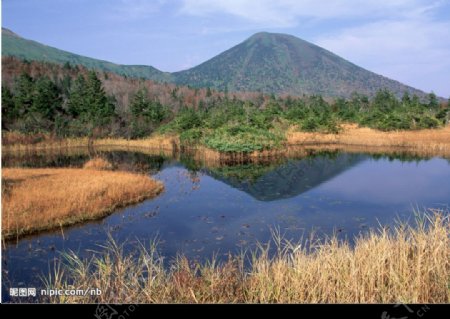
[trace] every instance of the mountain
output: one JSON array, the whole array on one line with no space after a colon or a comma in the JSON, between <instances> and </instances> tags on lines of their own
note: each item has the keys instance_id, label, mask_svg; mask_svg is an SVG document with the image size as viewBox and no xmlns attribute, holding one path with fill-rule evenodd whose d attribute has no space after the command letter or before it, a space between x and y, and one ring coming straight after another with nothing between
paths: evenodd
<instances>
[{"instance_id":1,"label":"mountain","mask_svg":"<svg viewBox=\"0 0 450 319\"><path fill-rule=\"evenodd\" d=\"M394 92L400 97L405 91L423 96L423 92L364 69L318 46L290 35L262 32L254 35L245 41L201 64L188 70L173 73L175 79L178 84L187 84L200 87L207 86L222 90L235 91L261 91L267 93L289 94L293 95L312 94L320 94L324 96L338 96L349 97L353 91L371 96L380 89L386 88Z\"/></svg>"},{"instance_id":2,"label":"mountain","mask_svg":"<svg viewBox=\"0 0 450 319\"><path fill-rule=\"evenodd\" d=\"M2 56L13 56L28 60L34 60L64 64L68 62L73 65L81 65L91 69L97 69L112 72L129 77L135 77L198 87L209 87L225 91L260 91L266 93L298 95L320 94L326 97L348 97L355 91L372 97L379 89L387 88L400 97L405 91L424 97L425 93L396 81L387 78L364 69L318 46L290 35L264 32L255 34L243 42L207 61L190 69L173 73L163 72L151 66L133 65L120 65L105 61L90 58L64 51L22 38L9 30L2 28Z\"/></svg>"},{"instance_id":3,"label":"mountain","mask_svg":"<svg viewBox=\"0 0 450 319\"><path fill-rule=\"evenodd\" d=\"M7 28L2 28L2 56L12 56L32 61L39 61L57 63L63 64L67 62L73 65L81 65L90 69L96 69L111 72L129 77L149 79L161 81L168 81L170 78L170 74L159 70L151 66L137 65L121 65L101 60L91 58L75 54L55 48L30 40L24 39Z\"/></svg>"}]
</instances>

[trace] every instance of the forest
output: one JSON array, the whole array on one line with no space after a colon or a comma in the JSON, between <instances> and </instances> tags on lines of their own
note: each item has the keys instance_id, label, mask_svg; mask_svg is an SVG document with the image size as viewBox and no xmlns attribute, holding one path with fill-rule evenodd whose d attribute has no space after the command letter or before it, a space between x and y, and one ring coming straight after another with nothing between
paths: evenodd
<instances>
[{"instance_id":1,"label":"forest","mask_svg":"<svg viewBox=\"0 0 450 319\"><path fill-rule=\"evenodd\" d=\"M47 133L58 138L87 136L94 137L124 137L128 139L143 138L153 133L178 134L182 143L191 145L200 144L222 152L247 152L264 150L279 146L283 141L287 128L294 126L300 131L339 134L342 123L353 123L383 131L428 129L441 127L449 122L449 102L444 103L432 92L424 99L405 93L400 99L388 90L380 90L371 98L354 92L349 99L340 98L330 99L318 95L295 97L287 95L274 96L257 92L239 93L218 92L208 88L202 89L155 83L148 80L129 79L117 75L92 71L68 64L56 67L59 73L38 72L23 60L22 67L12 72L6 72L8 77L2 87L2 130L28 134ZM39 66L45 69L45 63ZM114 77L119 80L111 82Z\"/></svg>"}]
</instances>

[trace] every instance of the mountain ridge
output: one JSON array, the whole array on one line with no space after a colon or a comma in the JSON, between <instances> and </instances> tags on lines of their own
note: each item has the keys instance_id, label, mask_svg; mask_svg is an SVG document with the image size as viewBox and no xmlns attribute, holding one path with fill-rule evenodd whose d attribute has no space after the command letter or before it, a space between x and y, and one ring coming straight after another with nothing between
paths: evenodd
<instances>
[{"instance_id":1,"label":"mountain ridge","mask_svg":"<svg viewBox=\"0 0 450 319\"><path fill-rule=\"evenodd\" d=\"M82 65L88 68L112 72L125 76L149 79L160 81L169 80L171 74L159 70L151 66L141 65L122 65L103 60L87 57L42 44L36 41L23 38L7 28L2 28L2 56L13 56L28 60L32 60L44 62L50 62L63 64L68 62L72 65Z\"/></svg>"},{"instance_id":2,"label":"mountain ridge","mask_svg":"<svg viewBox=\"0 0 450 319\"><path fill-rule=\"evenodd\" d=\"M2 28L2 55L18 57L22 59L61 63L79 64L89 68L112 72L127 76L196 87L209 87L224 91L248 91L299 96L319 94L328 97L348 97L354 92L372 96L380 89L388 89L399 97L405 92L423 97L427 94L422 91L362 68L319 46L291 35L278 33L258 32L237 45L190 69L171 73L161 71L151 66L135 65L122 65L82 56L45 45L35 41L24 39L7 28Z\"/></svg>"}]
</instances>

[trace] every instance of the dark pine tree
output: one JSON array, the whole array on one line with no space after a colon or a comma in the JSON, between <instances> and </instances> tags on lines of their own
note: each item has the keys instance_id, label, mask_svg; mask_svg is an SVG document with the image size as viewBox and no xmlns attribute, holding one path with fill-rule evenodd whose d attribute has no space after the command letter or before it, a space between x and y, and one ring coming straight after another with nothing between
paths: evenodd
<instances>
[{"instance_id":1,"label":"dark pine tree","mask_svg":"<svg viewBox=\"0 0 450 319\"><path fill-rule=\"evenodd\" d=\"M85 103L87 107L87 112L89 121L95 126L102 126L108 123L114 114L114 106L108 98L102 86L101 82L94 71L90 71L88 75L86 86Z\"/></svg>"},{"instance_id":2,"label":"dark pine tree","mask_svg":"<svg viewBox=\"0 0 450 319\"><path fill-rule=\"evenodd\" d=\"M9 129L9 126L14 120L18 115L16 111L14 100L14 96L9 88L5 86L2 86L2 93L1 91L2 98L2 102L1 106L2 112L2 129Z\"/></svg>"},{"instance_id":3,"label":"dark pine tree","mask_svg":"<svg viewBox=\"0 0 450 319\"><path fill-rule=\"evenodd\" d=\"M24 73L19 76L20 77L16 80L15 87L15 94L14 98L15 110L17 116L23 116L27 114L31 109L33 105L34 85L34 80L28 74Z\"/></svg>"},{"instance_id":4,"label":"dark pine tree","mask_svg":"<svg viewBox=\"0 0 450 319\"><path fill-rule=\"evenodd\" d=\"M38 113L48 120L53 121L57 112L62 112L62 98L59 90L55 83L47 77L42 77L37 79L35 83L35 93L33 99L32 111Z\"/></svg>"},{"instance_id":5,"label":"dark pine tree","mask_svg":"<svg viewBox=\"0 0 450 319\"><path fill-rule=\"evenodd\" d=\"M86 89L86 82L85 78L80 74L75 81L70 91L68 102L68 110L71 115L75 118L87 112L87 107L85 99Z\"/></svg>"}]
</instances>

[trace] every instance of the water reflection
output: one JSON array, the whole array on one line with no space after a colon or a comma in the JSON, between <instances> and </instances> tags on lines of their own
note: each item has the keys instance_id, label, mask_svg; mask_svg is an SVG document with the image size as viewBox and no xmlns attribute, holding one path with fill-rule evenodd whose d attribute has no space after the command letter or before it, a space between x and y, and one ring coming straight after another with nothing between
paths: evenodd
<instances>
[{"instance_id":1,"label":"water reflection","mask_svg":"<svg viewBox=\"0 0 450 319\"><path fill-rule=\"evenodd\" d=\"M356 154L334 153L324 153L299 160L288 160L284 163L276 165L265 166L259 165L228 166L211 169L207 169L206 172L216 179L224 182L231 186L243 191L255 198L262 201L269 201L283 199L297 196L340 174L361 162L365 160L368 156Z\"/></svg>"}]
</instances>

